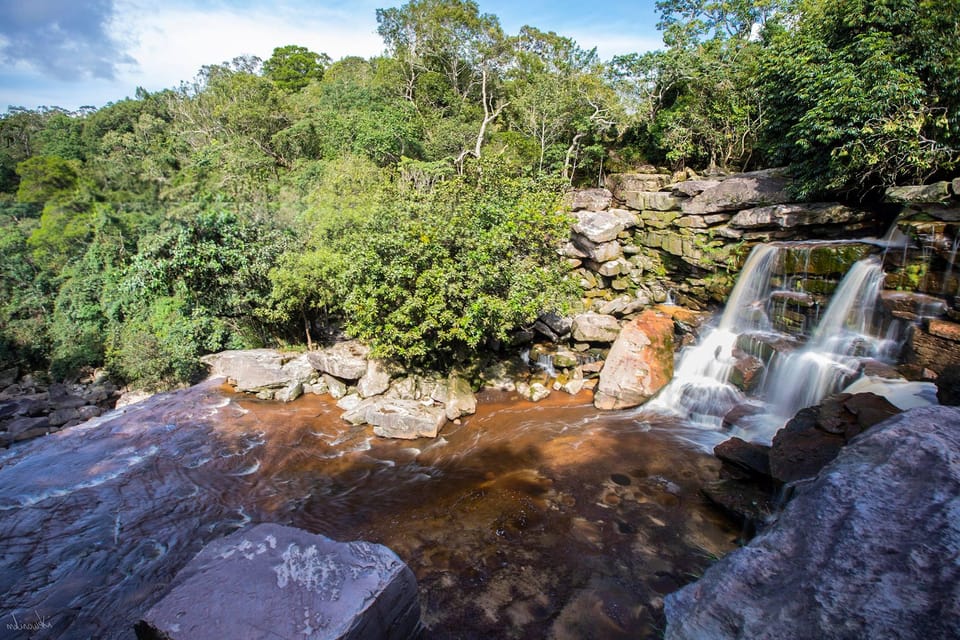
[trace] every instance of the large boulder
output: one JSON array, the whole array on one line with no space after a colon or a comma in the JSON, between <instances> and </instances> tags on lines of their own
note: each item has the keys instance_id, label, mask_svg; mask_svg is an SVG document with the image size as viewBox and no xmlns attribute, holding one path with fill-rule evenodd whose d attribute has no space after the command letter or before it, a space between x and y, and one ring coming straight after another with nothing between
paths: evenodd
<instances>
[{"instance_id":1,"label":"large boulder","mask_svg":"<svg viewBox=\"0 0 960 640\"><path fill-rule=\"evenodd\" d=\"M343 543L298 529L269 523L242 530L207 545L178 573L168 594L145 614L135 628L139 640L178 640L280 638L364 639L369 638L400 639L413 638L420 630L419 609L416 580L409 568L387 547L363 541Z\"/></svg>"},{"instance_id":2,"label":"large boulder","mask_svg":"<svg viewBox=\"0 0 960 640\"><path fill-rule=\"evenodd\" d=\"M375 359L370 359L367 363L365 372L358 382L357 389L360 396L364 398L380 395L388 390L390 385L391 375L388 366L383 361Z\"/></svg>"},{"instance_id":3,"label":"large boulder","mask_svg":"<svg viewBox=\"0 0 960 640\"><path fill-rule=\"evenodd\" d=\"M682 202L682 211L689 214L707 214L789 202L790 198L786 190L788 182L781 169L760 171L738 174L722 181L717 185L706 189L698 195Z\"/></svg>"},{"instance_id":4,"label":"large boulder","mask_svg":"<svg viewBox=\"0 0 960 640\"><path fill-rule=\"evenodd\" d=\"M612 347L601 372L593 403L598 409L609 410L633 407L644 403L668 383L673 374L674 353L673 348L673 320L650 309L624 326Z\"/></svg>"},{"instance_id":5,"label":"large boulder","mask_svg":"<svg viewBox=\"0 0 960 640\"><path fill-rule=\"evenodd\" d=\"M665 598L667 640L756 638L799 639L894 638L903 639L954 638L960 626L960 502L960 408L926 407L899 414L852 441L814 480L799 487L777 522L747 545L714 564L700 580Z\"/></svg>"},{"instance_id":6,"label":"large boulder","mask_svg":"<svg viewBox=\"0 0 960 640\"><path fill-rule=\"evenodd\" d=\"M949 200L951 183L944 181L928 185L910 185L886 188L885 199L890 202L908 204L933 204Z\"/></svg>"},{"instance_id":7,"label":"large boulder","mask_svg":"<svg viewBox=\"0 0 960 640\"><path fill-rule=\"evenodd\" d=\"M343 380L359 380L367 371L367 361L370 349L358 341L352 340L337 343L330 347L321 350L309 352L307 355L310 363L317 371L328 374Z\"/></svg>"},{"instance_id":8,"label":"large boulder","mask_svg":"<svg viewBox=\"0 0 960 640\"><path fill-rule=\"evenodd\" d=\"M615 341L620 332L619 320L613 316L590 312L574 316L571 329L572 337L579 342L587 342L610 343Z\"/></svg>"},{"instance_id":9,"label":"large boulder","mask_svg":"<svg viewBox=\"0 0 960 640\"><path fill-rule=\"evenodd\" d=\"M444 385L438 385L438 390L443 389L443 398L438 400L444 403L446 417L450 420L454 420L466 415L470 415L476 412L477 400L467 379L452 374Z\"/></svg>"},{"instance_id":10,"label":"large boulder","mask_svg":"<svg viewBox=\"0 0 960 640\"><path fill-rule=\"evenodd\" d=\"M225 377L238 391L255 393L286 388L307 382L317 375L304 355L283 354L273 349L254 349L252 350L232 350L204 356L200 360L209 367L211 375Z\"/></svg>"}]
</instances>

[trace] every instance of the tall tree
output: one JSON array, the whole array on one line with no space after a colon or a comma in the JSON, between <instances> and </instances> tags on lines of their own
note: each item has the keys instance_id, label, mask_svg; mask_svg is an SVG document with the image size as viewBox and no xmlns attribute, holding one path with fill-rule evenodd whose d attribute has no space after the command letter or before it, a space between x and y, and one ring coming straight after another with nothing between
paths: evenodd
<instances>
[{"instance_id":1,"label":"tall tree","mask_svg":"<svg viewBox=\"0 0 960 640\"><path fill-rule=\"evenodd\" d=\"M263 73L279 87L287 92L297 92L312 81L322 79L325 68L332 62L328 55L316 53L302 46L294 45L287 45L273 49L273 55L263 65Z\"/></svg>"}]
</instances>

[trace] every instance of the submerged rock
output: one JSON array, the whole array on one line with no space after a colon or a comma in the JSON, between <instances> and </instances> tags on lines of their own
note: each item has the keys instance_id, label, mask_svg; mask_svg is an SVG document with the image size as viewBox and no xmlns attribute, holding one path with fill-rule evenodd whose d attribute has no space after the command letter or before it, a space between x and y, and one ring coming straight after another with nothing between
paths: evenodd
<instances>
[{"instance_id":1,"label":"submerged rock","mask_svg":"<svg viewBox=\"0 0 960 640\"><path fill-rule=\"evenodd\" d=\"M274 524L259 524L208 544L176 576L169 594L146 613L135 629L139 640L202 640L206 638L250 639L254 638L397 639L414 638L420 628L416 580L408 567L387 547L362 541L343 543L291 527Z\"/></svg>"},{"instance_id":2,"label":"submerged rock","mask_svg":"<svg viewBox=\"0 0 960 640\"><path fill-rule=\"evenodd\" d=\"M896 638L904 639L953 638L960 627L960 512L960 408L927 407L900 414L858 437L812 481L799 487L777 522L757 538L712 566L700 580L666 597L667 640L757 638L797 639Z\"/></svg>"},{"instance_id":3,"label":"submerged rock","mask_svg":"<svg viewBox=\"0 0 960 640\"><path fill-rule=\"evenodd\" d=\"M673 374L673 321L668 317L652 311L647 311L625 325L612 347L602 370L594 401L595 407L605 410L620 409L638 406L653 396L668 383Z\"/></svg>"}]
</instances>

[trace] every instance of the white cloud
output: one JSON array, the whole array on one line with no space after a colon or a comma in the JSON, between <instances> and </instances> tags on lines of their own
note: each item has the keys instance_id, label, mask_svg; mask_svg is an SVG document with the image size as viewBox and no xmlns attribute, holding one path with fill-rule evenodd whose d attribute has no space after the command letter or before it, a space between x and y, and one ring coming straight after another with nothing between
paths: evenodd
<instances>
[{"instance_id":1,"label":"white cloud","mask_svg":"<svg viewBox=\"0 0 960 640\"><path fill-rule=\"evenodd\" d=\"M348 13L327 9L302 10L293 6L273 7L269 10L220 6L210 10L166 4L147 5L140 2L120 3L117 19L114 25L118 36L130 43L129 53L138 61L138 68L122 76L122 80L153 90L177 86L180 82L192 79L203 65L220 63L241 55L254 55L267 60L275 47L291 44L301 45L318 52L328 53L334 60L347 55L373 56L382 51L382 42L375 32L375 19L372 8L363 15L355 10Z\"/></svg>"}]
</instances>

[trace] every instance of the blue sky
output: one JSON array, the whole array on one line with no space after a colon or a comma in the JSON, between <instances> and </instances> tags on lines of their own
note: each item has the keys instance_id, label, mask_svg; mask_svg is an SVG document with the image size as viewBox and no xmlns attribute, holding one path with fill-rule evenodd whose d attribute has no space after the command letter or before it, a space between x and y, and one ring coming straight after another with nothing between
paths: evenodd
<instances>
[{"instance_id":1,"label":"blue sky","mask_svg":"<svg viewBox=\"0 0 960 640\"><path fill-rule=\"evenodd\" d=\"M373 56L384 48L376 32L375 10L379 7L398 6L404 2L385 0L290 0L278 2L257 2L250 0L215 0L211 2L180 0L0 0L0 113L10 106L60 106L72 110L84 105L99 106L131 96L139 85L152 92L193 78L202 65L222 62L247 53L267 59L276 45L297 44L329 55L335 60L347 55ZM647 51L661 46L654 0L603 0L477 0L482 12L498 15L506 32L515 33L526 24L574 38L584 48L596 47L603 59L622 53Z\"/></svg>"}]
</instances>

